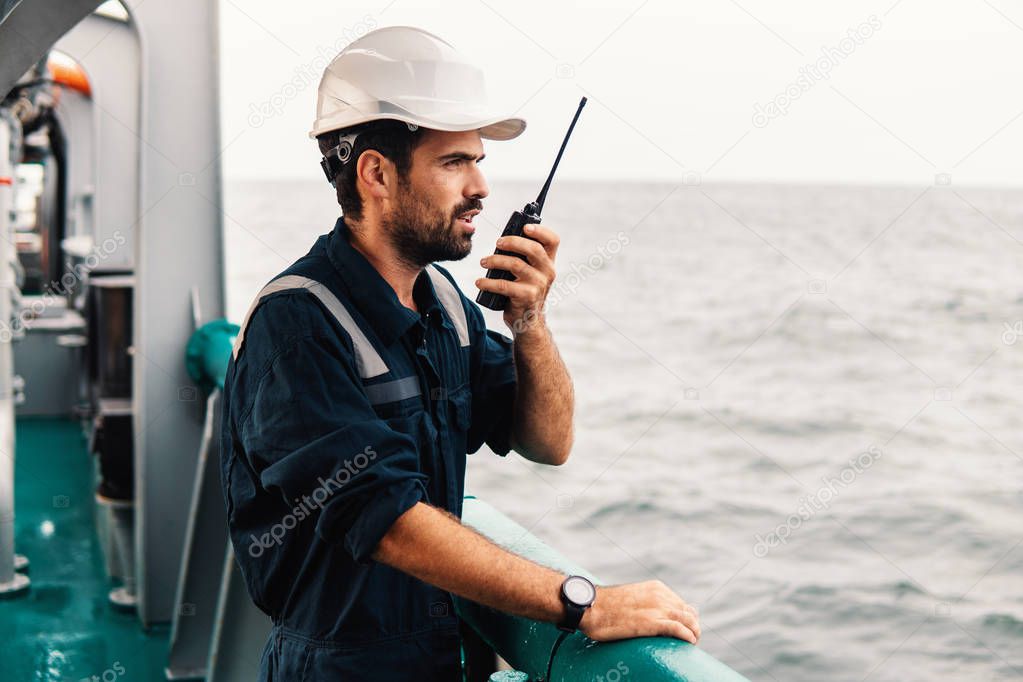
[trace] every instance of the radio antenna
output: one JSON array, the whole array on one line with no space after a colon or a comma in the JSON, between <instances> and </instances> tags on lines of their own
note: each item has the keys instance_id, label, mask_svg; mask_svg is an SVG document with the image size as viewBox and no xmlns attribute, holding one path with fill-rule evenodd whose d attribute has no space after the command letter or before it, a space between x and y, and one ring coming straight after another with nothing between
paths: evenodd
<instances>
[{"instance_id":1,"label":"radio antenna","mask_svg":"<svg viewBox=\"0 0 1023 682\"><path fill-rule=\"evenodd\" d=\"M588 99L584 96L581 100L557 155L550 173L535 203L537 207L535 213L540 216L546 197L554 176L573 130L584 106Z\"/></svg>"}]
</instances>

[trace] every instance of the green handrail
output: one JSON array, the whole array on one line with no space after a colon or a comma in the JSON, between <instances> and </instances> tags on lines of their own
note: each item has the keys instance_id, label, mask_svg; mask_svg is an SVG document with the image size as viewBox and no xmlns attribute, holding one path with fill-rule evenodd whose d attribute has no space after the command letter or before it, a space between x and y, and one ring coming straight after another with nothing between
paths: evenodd
<instances>
[{"instance_id":1,"label":"green handrail","mask_svg":"<svg viewBox=\"0 0 1023 682\"><path fill-rule=\"evenodd\" d=\"M460 617L476 631L487 644L516 669L529 674L531 680L542 679L546 682L619 682L627 680L640 680L644 682L749 682L745 678L698 647L677 639L662 637L649 637L607 642L596 642L577 632L566 638L559 647L551 667L549 681L546 676L552 649L561 632L552 624L513 616L456 596L455 605ZM464 499L462 521L504 548L540 564L568 574L585 575L599 585L599 580L546 545L522 527L487 504L468 494Z\"/></svg>"}]
</instances>

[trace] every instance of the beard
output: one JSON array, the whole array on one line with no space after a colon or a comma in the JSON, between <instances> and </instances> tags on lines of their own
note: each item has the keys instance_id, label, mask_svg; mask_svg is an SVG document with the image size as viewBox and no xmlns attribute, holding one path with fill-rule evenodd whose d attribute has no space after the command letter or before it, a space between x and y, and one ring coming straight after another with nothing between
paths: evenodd
<instances>
[{"instance_id":1,"label":"beard","mask_svg":"<svg viewBox=\"0 0 1023 682\"><path fill-rule=\"evenodd\" d=\"M450 214L431 204L408 186L404 187L397 207L388 215L382 219L382 228L402 260L413 267L422 268L434 262L464 259L471 251L471 235L466 235L455 224L456 217L469 210L483 208L480 199L471 199L455 208Z\"/></svg>"}]
</instances>

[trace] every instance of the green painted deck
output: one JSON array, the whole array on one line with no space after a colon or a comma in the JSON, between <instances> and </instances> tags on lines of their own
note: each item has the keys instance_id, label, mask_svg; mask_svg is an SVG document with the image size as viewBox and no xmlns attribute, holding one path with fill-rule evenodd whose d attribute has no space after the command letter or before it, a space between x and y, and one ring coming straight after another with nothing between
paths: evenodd
<instances>
[{"instance_id":1,"label":"green painted deck","mask_svg":"<svg viewBox=\"0 0 1023 682\"><path fill-rule=\"evenodd\" d=\"M11 682L43 682L92 680L132 682L163 681L169 628L161 627L145 632L134 614L115 611L106 601L111 584L106 576L101 549L94 522L93 467L81 425L71 420L30 418L16 421L16 552L29 557L31 585L27 593L0 602L0 646L5 652L0 679Z\"/></svg>"}]
</instances>

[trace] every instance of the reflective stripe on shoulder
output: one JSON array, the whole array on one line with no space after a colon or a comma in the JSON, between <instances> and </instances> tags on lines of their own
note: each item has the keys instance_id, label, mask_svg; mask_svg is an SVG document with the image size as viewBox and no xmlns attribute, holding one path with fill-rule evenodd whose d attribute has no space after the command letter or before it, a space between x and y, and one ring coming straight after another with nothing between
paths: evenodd
<instances>
[{"instance_id":1,"label":"reflective stripe on shoulder","mask_svg":"<svg viewBox=\"0 0 1023 682\"><path fill-rule=\"evenodd\" d=\"M287 275L272 281L261 290L244 318L233 348L233 355L236 359L241 349L247 326L253 313L266 296L280 291L304 288L317 297L349 335L353 342L358 370L362 379L367 379L387 373L388 367L344 306L326 286L312 279L296 275Z\"/></svg>"},{"instance_id":2,"label":"reflective stripe on shoulder","mask_svg":"<svg viewBox=\"0 0 1023 682\"><path fill-rule=\"evenodd\" d=\"M427 266L427 271L432 281L438 299L446 311L458 334L460 346L465 347L470 345L466 313L462 303L460 293L452 282L434 266Z\"/></svg>"},{"instance_id":3,"label":"reflective stripe on shoulder","mask_svg":"<svg viewBox=\"0 0 1023 682\"><path fill-rule=\"evenodd\" d=\"M375 405L403 400L421 395L421 390L418 376L409 376L405 378L364 386L368 398L371 404Z\"/></svg>"}]
</instances>

